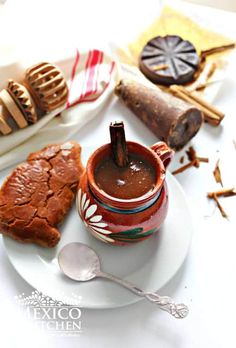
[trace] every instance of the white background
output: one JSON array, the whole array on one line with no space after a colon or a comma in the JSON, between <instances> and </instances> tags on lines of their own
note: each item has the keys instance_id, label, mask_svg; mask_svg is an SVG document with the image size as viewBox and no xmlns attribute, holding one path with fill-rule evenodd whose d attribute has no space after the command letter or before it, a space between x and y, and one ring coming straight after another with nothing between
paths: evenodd
<instances>
[{"instance_id":1,"label":"white background","mask_svg":"<svg viewBox=\"0 0 236 348\"><path fill-rule=\"evenodd\" d=\"M193 216L195 229L192 243L186 262L178 273L160 293L170 295L187 303L190 308L190 315L184 320L175 320L166 313L159 311L155 306L143 301L127 307L108 310L82 310L82 322L83 332L79 338L51 337L34 329L18 315L13 297L24 292L29 294L32 290L13 269L6 256L1 239L0 244L0 345L5 348L26 347L97 347L137 347L188 348L235 347L236 279L235 271L236 267L236 197L226 198L221 202L229 215L229 219L223 219L212 203L206 199L206 192L220 187L215 183L212 173L216 160L221 159L222 176L225 187L235 186L236 168L236 151L232 142L236 137L236 113L235 108L236 92L236 66L235 62L230 65L224 82L214 103L227 114L221 126L215 129L205 124L192 143L200 156L210 157L210 164L202 164L199 169L193 168L176 177L185 190ZM116 42L126 38L144 27L148 20L158 15L158 2L145 0L145 7L143 1L93 1L86 5L83 1L49 2L43 2L9 1L10 18L5 15L0 21L6 23L0 39L6 41L7 34L18 36L18 42L23 49L30 50L35 45L34 38L40 38L40 29L45 34L49 29L54 32L55 40L68 41L77 44L85 40L108 40ZM108 141L107 126L111 120L124 119L126 126L127 138L150 145L156 141L155 136L149 131L123 106L114 100L109 108L76 135L82 145L98 145ZM179 8L195 14L196 18L231 36L236 39L236 15L194 5L180 3ZM172 169L178 166L179 153L172 164ZM51 13L52 22L48 24L49 17L47 10ZM72 36L67 34L72 30L76 30ZM38 3L41 7L41 14L37 7ZM42 12L47 18L46 22L42 16ZM59 29L55 30L56 21Z\"/></svg>"}]
</instances>

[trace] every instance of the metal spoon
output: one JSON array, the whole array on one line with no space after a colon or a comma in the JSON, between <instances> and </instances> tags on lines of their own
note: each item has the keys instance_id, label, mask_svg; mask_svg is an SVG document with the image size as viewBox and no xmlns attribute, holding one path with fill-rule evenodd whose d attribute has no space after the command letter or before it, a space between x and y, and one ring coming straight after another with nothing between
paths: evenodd
<instances>
[{"instance_id":1,"label":"metal spoon","mask_svg":"<svg viewBox=\"0 0 236 348\"><path fill-rule=\"evenodd\" d=\"M145 298L151 302L157 304L159 308L169 313L176 318L183 318L187 316L188 312L188 308L185 304L181 303L179 304L174 302L173 299L167 296L161 296L154 292L145 292L139 288L125 280L123 280L110 274L101 271L100 262L99 258L95 251L86 245L85 244L73 242L68 244L63 247L59 253L58 258L59 265L63 273L70 278L77 281L88 281L96 277L100 277L108 279L113 281L125 287L130 290L137 295Z\"/></svg>"}]
</instances>

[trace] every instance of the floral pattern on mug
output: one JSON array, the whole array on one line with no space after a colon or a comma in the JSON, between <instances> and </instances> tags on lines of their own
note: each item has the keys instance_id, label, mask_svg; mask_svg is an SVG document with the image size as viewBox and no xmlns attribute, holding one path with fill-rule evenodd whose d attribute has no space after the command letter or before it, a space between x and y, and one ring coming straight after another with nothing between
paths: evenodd
<instances>
[{"instance_id":1,"label":"floral pattern on mug","mask_svg":"<svg viewBox=\"0 0 236 348\"><path fill-rule=\"evenodd\" d=\"M109 243L113 243L114 241L113 239L107 236L108 235L112 233L112 232L105 228L108 226L107 223L103 222L102 219L102 215L96 214L98 208L97 204L90 204L90 199L88 199L86 193L83 193L81 189L79 189L78 192L77 201L77 205L79 213L86 227L90 230L93 235L104 242Z\"/></svg>"}]
</instances>

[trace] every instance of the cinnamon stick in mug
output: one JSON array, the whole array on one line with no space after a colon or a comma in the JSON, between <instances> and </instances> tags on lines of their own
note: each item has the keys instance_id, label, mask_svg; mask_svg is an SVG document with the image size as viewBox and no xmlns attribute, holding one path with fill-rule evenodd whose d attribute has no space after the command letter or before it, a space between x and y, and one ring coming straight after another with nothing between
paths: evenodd
<instances>
[{"instance_id":1,"label":"cinnamon stick in mug","mask_svg":"<svg viewBox=\"0 0 236 348\"><path fill-rule=\"evenodd\" d=\"M169 146L175 150L180 150L199 130L203 120L202 112L194 106L170 94L163 91L155 85L151 86L150 87L134 80L126 79L122 79L115 88L115 93L137 117L141 119L148 127L161 140L165 141Z\"/></svg>"},{"instance_id":2,"label":"cinnamon stick in mug","mask_svg":"<svg viewBox=\"0 0 236 348\"><path fill-rule=\"evenodd\" d=\"M115 162L118 167L123 167L127 166L129 161L128 158L128 150L127 148L125 135L124 126L123 122L115 122L110 124L110 131L111 145L113 158Z\"/></svg>"}]
</instances>

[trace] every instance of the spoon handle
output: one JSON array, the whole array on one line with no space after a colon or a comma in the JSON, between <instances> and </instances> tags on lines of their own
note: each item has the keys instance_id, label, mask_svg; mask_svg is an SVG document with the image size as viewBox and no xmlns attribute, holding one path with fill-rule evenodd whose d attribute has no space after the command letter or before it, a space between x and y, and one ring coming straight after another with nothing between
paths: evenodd
<instances>
[{"instance_id":1,"label":"spoon handle","mask_svg":"<svg viewBox=\"0 0 236 348\"><path fill-rule=\"evenodd\" d=\"M141 289L127 281L119 278L115 276L108 273L106 273L100 271L100 272L96 273L96 276L99 277L105 278L113 281L123 286L130 290L137 295L145 298L151 302L156 304L160 309L166 311L174 317L178 319L180 319L185 318L188 314L189 311L187 306L185 304L181 303L175 303L173 299L171 297L165 296L161 296L154 292L145 292Z\"/></svg>"}]
</instances>

